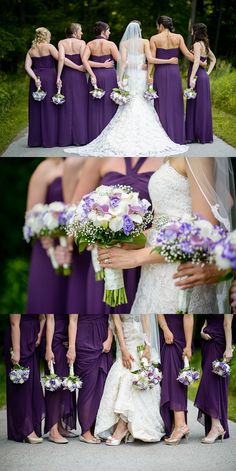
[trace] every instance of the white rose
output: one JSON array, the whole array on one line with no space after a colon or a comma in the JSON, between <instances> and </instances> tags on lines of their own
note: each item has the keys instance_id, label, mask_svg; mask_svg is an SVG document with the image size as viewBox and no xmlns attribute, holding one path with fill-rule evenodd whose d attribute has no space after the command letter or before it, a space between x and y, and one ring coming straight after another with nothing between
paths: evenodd
<instances>
[{"instance_id":1,"label":"white rose","mask_svg":"<svg viewBox=\"0 0 236 471\"><path fill-rule=\"evenodd\" d=\"M221 245L217 245L214 250L214 256L215 262L218 268L223 269L227 269L231 268L229 260L222 257L222 247Z\"/></svg>"},{"instance_id":2,"label":"white rose","mask_svg":"<svg viewBox=\"0 0 236 471\"><path fill-rule=\"evenodd\" d=\"M112 218L113 219L109 222L109 226L110 228L113 232L117 232L122 229L123 225L123 220L121 216L119 216Z\"/></svg>"},{"instance_id":3,"label":"white rose","mask_svg":"<svg viewBox=\"0 0 236 471\"><path fill-rule=\"evenodd\" d=\"M65 206L63 202L62 202L57 201L53 202L49 204L49 208L51 211L60 212L64 210L65 208Z\"/></svg>"},{"instance_id":4,"label":"white rose","mask_svg":"<svg viewBox=\"0 0 236 471\"><path fill-rule=\"evenodd\" d=\"M143 219L141 215L135 214L131 214L128 216L132 219L131 220L139 224L141 224Z\"/></svg>"},{"instance_id":5,"label":"white rose","mask_svg":"<svg viewBox=\"0 0 236 471\"><path fill-rule=\"evenodd\" d=\"M50 213L46 213L43 218L43 220L46 226L49 230L53 230L58 227L58 222L57 218L56 218Z\"/></svg>"},{"instance_id":6,"label":"white rose","mask_svg":"<svg viewBox=\"0 0 236 471\"><path fill-rule=\"evenodd\" d=\"M34 212L44 212L48 209L48 205L44 205L44 204L39 203L35 205L34 206L31 211Z\"/></svg>"},{"instance_id":7,"label":"white rose","mask_svg":"<svg viewBox=\"0 0 236 471\"><path fill-rule=\"evenodd\" d=\"M200 221L196 221L196 227L199 227L201 230L201 236L206 237L211 237L211 236L213 232L213 228L212 224L208 221L204 220L198 220Z\"/></svg>"}]
</instances>

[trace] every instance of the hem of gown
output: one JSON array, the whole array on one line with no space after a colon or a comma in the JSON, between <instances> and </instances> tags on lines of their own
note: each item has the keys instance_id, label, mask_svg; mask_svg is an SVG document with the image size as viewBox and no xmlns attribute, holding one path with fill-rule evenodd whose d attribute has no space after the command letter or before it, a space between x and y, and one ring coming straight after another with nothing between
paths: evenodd
<instances>
[{"instance_id":1,"label":"hem of gown","mask_svg":"<svg viewBox=\"0 0 236 471\"><path fill-rule=\"evenodd\" d=\"M64 149L64 153L75 154L85 157L121 157L119 158L128 157L164 157L182 154L187 152L189 148L188 146L181 146L187 148L185 149L181 149L175 150L167 149L160 152L156 151L137 152L138 151L126 153L124 152L115 152L103 150L99 152L93 151L85 151L77 149L72 148Z\"/></svg>"}]
</instances>

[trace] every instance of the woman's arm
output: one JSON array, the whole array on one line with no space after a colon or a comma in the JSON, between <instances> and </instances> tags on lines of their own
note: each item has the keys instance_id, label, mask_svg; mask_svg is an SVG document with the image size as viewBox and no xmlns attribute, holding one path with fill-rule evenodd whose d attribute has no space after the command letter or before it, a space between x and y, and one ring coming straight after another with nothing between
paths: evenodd
<instances>
[{"instance_id":1,"label":"woman's arm","mask_svg":"<svg viewBox=\"0 0 236 471\"><path fill-rule=\"evenodd\" d=\"M177 57L173 57L169 59L160 59L155 57L156 47L154 42L151 37L150 43L150 45L148 40L145 40L145 44L144 48L146 57L149 64L178 64L178 59ZM151 42L152 40L152 44Z\"/></svg>"},{"instance_id":2,"label":"woman's arm","mask_svg":"<svg viewBox=\"0 0 236 471\"><path fill-rule=\"evenodd\" d=\"M183 319L183 323L185 338L185 343L186 341L185 347L183 350L183 356L187 356L187 357L190 361L192 354L192 344L193 332L194 320L194 316L191 314L184 314Z\"/></svg>"},{"instance_id":3,"label":"woman's arm","mask_svg":"<svg viewBox=\"0 0 236 471\"><path fill-rule=\"evenodd\" d=\"M86 159L81 172L80 178L75 190L72 198L71 203L77 203L81 200L83 196L92 191L96 189L101 179L101 169L102 161L99 162L100 159L94 158Z\"/></svg>"},{"instance_id":4,"label":"woman's arm","mask_svg":"<svg viewBox=\"0 0 236 471\"><path fill-rule=\"evenodd\" d=\"M47 314L46 317L46 347L45 358L48 364L48 368L50 369L51 363L55 363L55 359L54 354L52 350L52 345L55 328L55 322L54 315L52 314Z\"/></svg>"},{"instance_id":5,"label":"woman's arm","mask_svg":"<svg viewBox=\"0 0 236 471\"><path fill-rule=\"evenodd\" d=\"M40 203L44 204L46 199L46 195L48 186L47 176L48 170L48 165L44 165L46 161L43 161L36 169L32 175L30 179L28 187L27 202L27 211L31 209L35 204Z\"/></svg>"},{"instance_id":6,"label":"woman's arm","mask_svg":"<svg viewBox=\"0 0 236 471\"><path fill-rule=\"evenodd\" d=\"M65 50L62 41L59 41L58 46L58 62L57 79L57 85L60 86L62 85L61 80L61 74L64 66L65 58Z\"/></svg>"},{"instance_id":7,"label":"woman's arm","mask_svg":"<svg viewBox=\"0 0 236 471\"><path fill-rule=\"evenodd\" d=\"M177 268L177 272L172 276L176 280L175 285L183 289L186 289L191 287L218 283L226 273L226 271L218 269L214 263L208 264L193 264L191 261L186 263L180 264Z\"/></svg>"},{"instance_id":8,"label":"woman's arm","mask_svg":"<svg viewBox=\"0 0 236 471\"><path fill-rule=\"evenodd\" d=\"M82 157L68 157L64 163L63 169L63 173L62 182L64 202L67 204L71 203L72 199L74 193L78 183L80 180L82 169L86 159Z\"/></svg>"},{"instance_id":9,"label":"woman's arm","mask_svg":"<svg viewBox=\"0 0 236 471\"><path fill-rule=\"evenodd\" d=\"M209 61L210 59L210 63L207 73L209 76L215 66L216 62L216 58L212 51L210 50L209 49L208 55Z\"/></svg>"},{"instance_id":10,"label":"woman's arm","mask_svg":"<svg viewBox=\"0 0 236 471\"><path fill-rule=\"evenodd\" d=\"M120 52L119 65L120 65L119 70L119 74L118 81L121 82L122 82L125 71L127 58L127 50L125 46L123 45Z\"/></svg>"},{"instance_id":11,"label":"woman's arm","mask_svg":"<svg viewBox=\"0 0 236 471\"><path fill-rule=\"evenodd\" d=\"M35 82L35 84L37 88L41 86L41 82L36 75L32 69L32 60L30 55L29 52L28 52L25 59L25 69L27 73Z\"/></svg>"},{"instance_id":12,"label":"woman's arm","mask_svg":"<svg viewBox=\"0 0 236 471\"><path fill-rule=\"evenodd\" d=\"M10 317L11 335L12 345L12 349L13 351L11 355L11 360L13 364L18 364L20 361L20 325L21 315L19 314L11 314Z\"/></svg>"},{"instance_id":13,"label":"woman's arm","mask_svg":"<svg viewBox=\"0 0 236 471\"><path fill-rule=\"evenodd\" d=\"M189 80L189 86L192 88L194 88L196 84L196 82L194 79L195 76L199 67L200 63L201 48L201 44L199 42L195 42L193 46L194 54L194 61L191 73Z\"/></svg>"},{"instance_id":14,"label":"woman's arm","mask_svg":"<svg viewBox=\"0 0 236 471\"><path fill-rule=\"evenodd\" d=\"M233 355L232 342L232 326L233 314L224 314L224 325L223 323L224 328L226 344L226 347L223 357L226 361L230 361Z\"/></svg>"},{"instance_id":15,"label":"woman's arm","mask_svg":"<svg viewBox=\"0 0 236 471\"><path fill-rule=\"evenodd\" d=\"M163 314L158 314L157 317L160 328L162 329L165 341L168 344L172 344L174 340L174 336L170 329L169 329L168 325L166 321L166 316Z\"/></svg>"},{"instance_id":16,"label":"woman's arm","mask_svg":"<svg viewBox=\"0 0 236 471\"><path fill-rule=\"evenodd\" d=\"M40 314L39 317L39 330L37 339L36 344L36 346L39 346L41 342L42 336L46 321L46 318L44 314Z\"/></svg>"},{"instance_id":17,"label":"woman's arm","mask_svg":"<svg viewBox=\"0 0 236 471\"><path fill-rule=\"evenodd\" d=\"M120 348L122 355L122 362L124 367L128 369L131 369L132 365L133 357L129 352L127 346L126 346L124 337L123 333L122 322L119 314L113 314L112 317L115 327L115 331L119 342Z\"/></svg>"},{"instance_id":18,"label":"woman's arm","mask_svg":"<svg viewBox=\"0 0 236 471\"><path fill-rule=\"evenodd\" d=\"M69 345L68 350L66 355L69 366L70 365L74 363L76 358L76 339L78 324L78 314L70 314L69 317L68 333Z\"/></svg>"},{"instance_id":19,"label":"woman's arm","mask_svg":"<svg viewBox=\"0 0 236 471\"><path fill-rule=\"evenodd\" d=\"M111 328L112 327L108 327L108 331L107 338L103 343L103 351L104 353L108 353L110 351L112 343L113 337L113 332Z\"/></svg>"},{"instance_id":20,"label":"woman's arm","mask_svg":"<svg viewBox=\"0 0 236 471\"><path fill-rule=\"evenodd\" d=\"M97 84L97 80L95 75L89 63L89 58L91 54L91 51L89 45L87 44L84 51L82 58L82 61L85 68L89 74L90 76L91 82L94 86L95 85Z\"/></svg>"}]
</instances>

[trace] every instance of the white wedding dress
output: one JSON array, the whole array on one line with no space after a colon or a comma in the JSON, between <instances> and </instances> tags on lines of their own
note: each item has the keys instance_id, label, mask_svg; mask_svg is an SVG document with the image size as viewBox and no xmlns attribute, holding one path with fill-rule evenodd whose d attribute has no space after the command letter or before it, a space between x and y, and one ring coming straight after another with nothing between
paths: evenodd
<instances>
[{"instance_id":1,"label":"white wedding dress","mask_svg":"<svg viewBox=\"0 0 236 471\"><path fill-rule=\"evenodd\" d=\"M178 304L179 288L175 286L175 280L172 278L177 269L178 264L170 263L144 265L141 270L141 274L137 291L131 311L131 313L140 314L144 313L175 314L178 309ZM167 160L151 177L149 183L149 191L154 211L154 216L153 229L160 227L173 218L192 213L192 204L188 178L177 172ZM189 313L198 314L203 314L218 313L219 309L215 285L206 285L204 286L194 287L191 296L189 308Z\"/></svg>"},{"instance_id":2,"label":"white wedding dress","mask_svg":"<svg viewBox=\"0 0 236 471\"><path fill-rule=\"evenodd\" d=\"M121 353L118 340L116 340L117 353L115 362L110 370L106 381L104 390L97 416L95 428L95 436L105 439L112 435L116 424L120 417L127 422L128 429L133 438L141 440L145 442L156 442L160 441L164 434L164 425L159 411L160 407L160 386L158 385L151 389L143 391L137 390L132 386L133 375L130 371L122 365ZM137 369L139 361L137 350L137 346L143 344L145 340L145 336L142 330L141 322L133 322L133 316L125 314L120 316L122 323L124 337L127 348L134 358L132 370ZM159 353L155 353L159 358Z\"/></svg>"},{"instance_id":3,"label":"white wedding dress","mask_svg":"<svg viewBox=\"0 0 236 471\"><path fill-rule=\"evenodd\" d=\"M143 94L147 87L147 71L142 69L143 64L147 61L144 54L138 54L139 67L137 71L133 72L136 76L132 76L132 67L129 72L128 87L132 96L131 100L125 105L119 106L117 111L113 118L99 136L86 146L80 147L69 147L63 150L69 153L74 153L80 156L107 157L117 156L118 157L131 157L135 156L154 157L163 157L173 155L178 155L188 151L188 146L175 144L167 135L154 108L153 104L144 99ZM127 60L132 61L130 54ZM137 62L136 56L134 61Z\"/></svg>"}]
</instances>

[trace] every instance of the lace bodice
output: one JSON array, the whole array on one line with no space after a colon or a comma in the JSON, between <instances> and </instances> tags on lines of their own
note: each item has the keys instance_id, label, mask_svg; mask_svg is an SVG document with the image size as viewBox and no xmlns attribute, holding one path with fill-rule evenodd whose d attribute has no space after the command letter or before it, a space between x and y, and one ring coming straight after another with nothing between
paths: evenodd
<instances>
[{"instance_id":1,"label":"lace bodice","mask_svg":"<svg viewBox=\"0 0 236 471\"><path fill-rule=\"evenodd\" d=\"M166 216L170 218L175 217L179 217L185 214L191 214L192 210L192 204L188 178L180 174L170 165L169 161L166 161L151 177L149 183L149 193L151 198L154 211L154 220L158 220L159 216Z\"/></svg>"}]
</instances>

